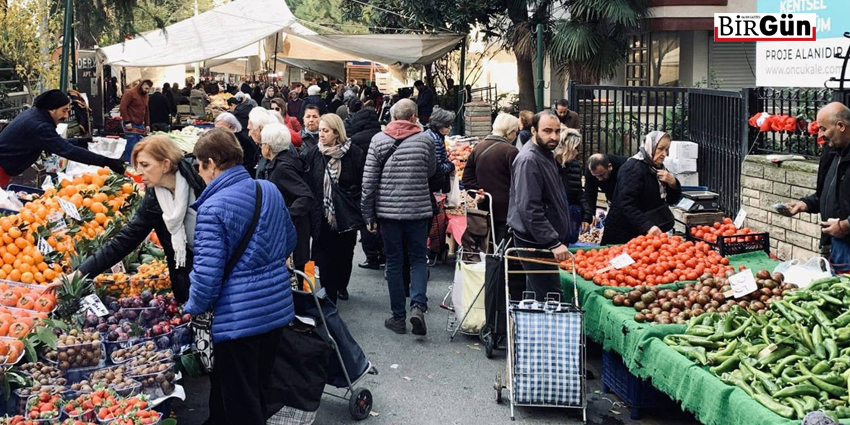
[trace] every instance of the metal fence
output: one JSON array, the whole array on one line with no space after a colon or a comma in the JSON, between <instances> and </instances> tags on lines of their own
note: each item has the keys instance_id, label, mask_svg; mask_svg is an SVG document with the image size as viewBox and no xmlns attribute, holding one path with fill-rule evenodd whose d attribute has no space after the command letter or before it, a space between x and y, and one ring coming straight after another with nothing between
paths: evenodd
<instances>
[{"instance_id":1,"label":"metal fence","mask_svg":"<svg viewBox=\"0 0 850 425\"><path fill-rule=\"evenodd\" d=\"M820 155L821 149L817 144L817 135L810 134L807 130L807 124L816 120L817 110L833 100L833 90L824 88L782 88L759 87L748 89L749 103L748 117L763 112L773 115L787 115L797 118L798 125L794 131L771 131L761 132L758 128L750 127L748 138L750 152L761 154L780 153L793 153L813 157Z\"/></svg>"},{"instance_id":2,"label":"metal fence","mask_svg":"<svg viewBox=\"0 0 850 425\"><path fill-rule=\"evenodd\" d=\"M709 187L720 196L720 207L729 215L736 214L740 207L741 177L741 164L746 154L745 146L742 142L748 133L747 120L748 100L743 91L736 91L705 89L688 89L688 139L699 145L699 156L697 161L700 184Z\"/></svg>"},{"instance_id":3,"label":"metal fence","mask_svg":"<svg viewBox=\"0 0 850 425\"><path fill-rule=\"evenodd\" d=\"M571 109L577 112L581 121L583 141L579 154L583 162L594 152L601 152L619 155L632 155L637 151L641 137L651 131L660 130L670 133L675 140L687 140L688 98L688 89L673 87L649 87L582 85L572 83L570 87L569 98L571 102Z\"/></svg>"}]
</instances>

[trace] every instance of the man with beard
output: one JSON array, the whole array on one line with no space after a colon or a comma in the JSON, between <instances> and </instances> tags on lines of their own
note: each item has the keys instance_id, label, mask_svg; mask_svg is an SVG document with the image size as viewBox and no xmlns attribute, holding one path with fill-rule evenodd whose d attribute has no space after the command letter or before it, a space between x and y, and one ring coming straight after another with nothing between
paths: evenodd
<instances>
[{"instance_id":1,"label":"man with beard","mask_svg":"<svg viewBox=\"0 0 850 425\"><path fill-rule=\"evenodd\" d=\"M553 258L559 262L568 258L568 239L569 219L565 188L553 152L560 142L561 123L557 116L550 111L541 111L534 116L532 124L532 142L524 145L513 163L507 221L514 234L514 239L517 247L550 251L552 252L519 252L520 257L539 258L546 257ZM526 277L527 290L534 292L537 300L543 301L549 293L562 294L557 263L553 266L523 261L522 266L528 273Z\"/></svg>"},{"instance_id":2,"label":"man with beard","mask_svg":"<svg viewBox=\"0 0 850 425\"><path fill-rule=\"evenodd\" d=\"M820 213L822 230L822 244L827 246L827 241L831 242L830 262L837 271L850 271L850 108L839 102L833 102L820 109L817 115L818 136L828 145L824 147L818 170L816 192L798 201L786 204L784 209L777 210L782 214L792 216L803 211L813 214Z\"/></svg>"},{"instance_id":3,"label":"man with beard","mask_svg":"<svg viewBox=\"0 0 850 425\"><path fill-rule=\"evenodd\" d=\"M304 127L300 133L302 140L302 144L299 150L300 153L304 153L314 146L318 144L318 136L320 116L320 108L316 105L306 105L304 112L303 120Z\"/></svg>"}]
</instances>

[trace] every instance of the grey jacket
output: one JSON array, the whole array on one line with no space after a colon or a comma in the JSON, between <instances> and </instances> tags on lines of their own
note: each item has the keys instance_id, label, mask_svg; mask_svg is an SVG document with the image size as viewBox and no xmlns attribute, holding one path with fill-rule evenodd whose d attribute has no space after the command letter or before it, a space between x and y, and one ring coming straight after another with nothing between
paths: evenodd
<instances>
[{"instance_id":1,"label":"grey jacket","mask_svg":"<svg viewBox=\"0 0 850 425\"><path fill-rule=\"evenodd\" d=\"M569 214L565 188L559 173L558 166L552 153L532 142L523 145L513 164L507 223L514 231L515 237L549 250L561 244L568 245Z\"/></svg>"},{"instance_id":2,"label":"grey jacket","mask_svg":"<svg viewBox=\"0 0 850 425\"><path fill-rule=\"evenodd\" d=\"M428 136L421 132L406 137L382 170L382 161L390 151L396 140L385 132L379 132L373 138L367 155L363 178L362 211L366 223L375 222L379 219L402 220L414 220L431 218L433 213L428 180L435 173L436 165L434 144Z\"/></svg>"}]
</instances>

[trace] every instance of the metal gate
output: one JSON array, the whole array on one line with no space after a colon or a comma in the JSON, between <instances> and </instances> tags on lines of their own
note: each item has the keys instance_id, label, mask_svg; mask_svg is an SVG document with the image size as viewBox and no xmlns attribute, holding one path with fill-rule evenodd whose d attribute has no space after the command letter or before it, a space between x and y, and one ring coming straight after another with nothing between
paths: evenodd
<instances>
[{"instance_id":1,"label":"metal gate","mask_svg":"<svg viewBox=\"0 0 850 425\"><path fill-rule=\"evenodd\" d=\"M699 145L698 169L700 173L700 184L708 187L720 194L720 205L728 215L736 215L740 207L741 177L741 164L746 154L748 136L749 132L746 115L748 110L747 99L743 91L735 91L692 88L688 90L688 132L689 140Z\"/></svg>"}]
</instances>

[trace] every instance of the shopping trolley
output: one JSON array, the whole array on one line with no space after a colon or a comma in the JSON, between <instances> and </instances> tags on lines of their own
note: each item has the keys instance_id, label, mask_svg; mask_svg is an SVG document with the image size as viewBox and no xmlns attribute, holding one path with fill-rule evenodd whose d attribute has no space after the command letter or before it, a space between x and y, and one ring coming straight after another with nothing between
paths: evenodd
<instances>
[{"instance_id":1,"label":"shopping trolley","mask_svg":"<svg viewBox=\"0 0 850 425\"><path fill-rule=\"evenodd\" d=\"M579 305L577 289L574 285L572 302L562 304L559 294L549 294L544 302L536 301L533 295L528 299L516 302L506 296L506 306L508 310L507 355L507 368L503 385L501 377L497 376L495 388L497 392L497 402L501 402L501 390L507 387L509 394L511 420L515 419L514 406L556 407L581 409L583 420L586 424L586 383L585 360L586 350L583 313ZM550 259L531 258L512 254L544 254L551 255L550 251L522 248L507 249L504 259L536 263L555 266L550 270L511 271L506 262L505 269L506 292L509 293L508 278L511 273L560 273L557 262ZM574 265L576 259L569 253Z\"/></svg>"},{"instance_id":2,"label":"shopping trolley","mask_svg":"<svg viewBox=\"0 0 850 425\"><path fill-rule=\"evenodd\" d=\"M368 374L378 375L377 371L368 360L362 350L353 339L342 321L337 314L336 306L328 300L320 298L314 289L314 284L312 279L301 271L293 270L309 288L309 294L302 291L292 291L297 315L311 317L317 321L317 331L328 343L336 354L331 359L328 366L328 379L327 384L345 390L343 396L325 390L324 394L349 402L349 412L354 419L361 420L369 417L373 400L371 392L367 389L356 385Z\"/></svg>"}]
</instances>

